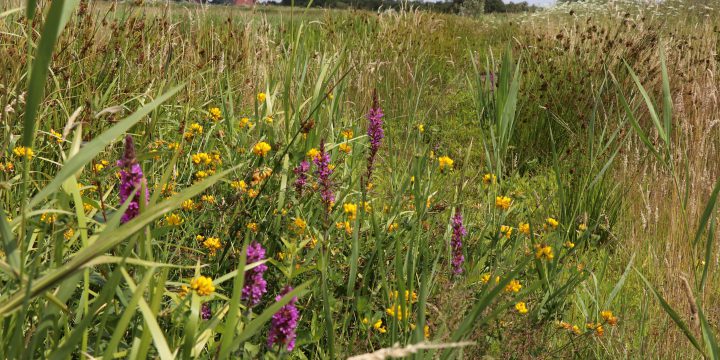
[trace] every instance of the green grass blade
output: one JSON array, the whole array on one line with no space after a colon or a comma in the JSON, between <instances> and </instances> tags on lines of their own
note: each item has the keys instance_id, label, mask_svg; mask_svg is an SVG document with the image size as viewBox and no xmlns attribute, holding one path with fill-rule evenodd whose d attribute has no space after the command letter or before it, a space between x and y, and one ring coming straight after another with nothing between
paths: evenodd
<instances>
[{"instance_id":1,"label":"green grass blade","mask_svg":"<svg viewBox=\"0 0 720 360\"><path fill-rule=\"evenodd\" d=\"M699 222L693 242L693 246L696 246L699 240L706 228L709 219L712 214L714 209L717 202L718 196L720 192L720 179L718 179L708 200Z\"/></svg>"}]
</instances>

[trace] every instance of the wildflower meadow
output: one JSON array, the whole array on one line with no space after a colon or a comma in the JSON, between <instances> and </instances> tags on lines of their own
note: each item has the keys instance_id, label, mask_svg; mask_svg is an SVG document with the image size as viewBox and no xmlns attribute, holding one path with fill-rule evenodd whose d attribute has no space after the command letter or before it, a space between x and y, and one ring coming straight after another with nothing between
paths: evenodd
<instances>
[{"instance_id":1,"label":"wildflower meadow","mask_svg":"<svg viewBox=\"0 0 720 360\"><path fill-rule=\"evenodd\" d=\"M177 359L331 359L720 358L718 337L720 282L717 222L720 185L719 4L712 1L592 1L561 3L529 13L480 15L440 14L404 1L397 9L360 10L268 5L236 6L171 1L5 0L0 5L0 359Z\"/></svg>"}]
</instances>

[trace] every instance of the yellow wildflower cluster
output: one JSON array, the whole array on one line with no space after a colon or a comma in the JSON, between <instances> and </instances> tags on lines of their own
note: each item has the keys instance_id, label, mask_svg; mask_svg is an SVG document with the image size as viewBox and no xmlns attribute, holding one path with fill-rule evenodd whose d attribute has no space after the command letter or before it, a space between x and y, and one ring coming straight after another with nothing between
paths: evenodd
<instances>
[{"instance_id":1,"label":"yellow wildflower cluster","mask_svg":"<svg viewBox=\"0 0 720 360\"><path fill-rule=\"evenodd\" d=\"M558 324L558 327L566 330L575 334L575 335L579 335L581 334L581 330L580 329L577 325L573 325L569 323L564 321L560 321Z\"/></svg>"},{"instance_id":2,"label":"yellow wildflower cluster","mask_svg":"<svg viewBox=\"0 0 720 360\"><path fill-rule=\"evenodd\" d=\"M220 121L222 118L222 113L220 109L216 107L213 107L208 110L210 117L210 119L216 123Z\"/></svg>"},{"instance_id":3,"label":"yellow wildflower cluster","mask_svg":"<svg viewBox=\"0 0 720 360\"><path fill-rule=\"evenodd\" d=\"M518 226L518 228L519 232L523 234L528 235L530 234L530 227L529 223L521 222L520 222Z\"/></svg>"},{"instance_id":4,"label":"yellow wildflower cluster","mask_svg":"<svg viewBox=\"0 0 720 360\"><path fill-rule=\"evenodd\" d=\"M336 227L338 230L342 230L344 229L347 234L350 235L352 234L353 230L351 225L349 221L341 221L336 223Z\"/></svg>"},{"instance_id":5,"label":"yellow wildflower cluster","mask_svg":"<svg viewBox=\"0 0 720 360\"><path fill-rule=\"evenodd\" d=\"M536 251L535 255L537 259L542 259L551 260L554 258L554 254L552 249L553 248L548 245L544 244L538 244L535 246L536 250Z\"/></svg>"},{"instance_id":6,"label":"yellow wildflower cluster","mask_svg":"<svg viewBox=\"0 0 720 360\"><path fill-rule=\"evenodd\" d=\"M246 226L248 229L256 233L258 232L259 228L258 224L254 222L250 222L252 223L248 223Z\"/></svg>"},{"instance_id":7,"label":"yellow wildflower cluster","mask_svg":"<svg viewBox=\"0 0 720 360\"><path fill-rule=\"evenodd\" d=\"M551 231L557 229L559 222L555 219L551 217L548 217L544 225L544 229L548 231Z\"/></svg>"},{"instance_id":8,"label":"yellow wildflower cluster","mask_svg":"<svg viewBox=\"0 0 720 360\"><path fill-rule=\"evenodd\" d=\"M192 280L190 288L195 291L196 291L198 295L202 296L206 296L212 294L215 290L212 279L210 277L200 276Z\"/></svg>"},{"instance_id":9,"label":"yellow wildflower cluster","mask_svg":"<svg viewBox=\"0 0 720 360\"><path fill-rule=\"evenodd\" d=\"M72 228L68 228L63 234L65 240L71 240L75 233L73 229Z\"/></svg>"},{"instance_id":10,"label":"yellow wildflower cluster","mask_svg":"<svg viewBox=\"0 0 720 360\"><path fill-rule=\"evenodd\" d=\"M613 315L612 311L606 310L605 311L601 311L600 315L605 322L612 326L616 325L618 321L617 317Z\"/></svg>"},{"instance_id":11,"label":"yellow wildflower cluster","mask_svg":"<svg viewBox=\"0 0 720 360\"><path fill-rule=\"evenodd\" d=\"M497 178L496 175L490 173L486 173L485 175L484 173L482 180L484 185L489 185L493 184L497 182Z\"/></svg>"},{"instance_id":12,"label":"yellow wildflower cluster","mask_svg":"<svg viewBox=\"0 0 720 360\"><path fill-rule=\"evenodd\" d=\"M192 123L188 128L186 132L183 134L183 138L187 141L191 141L195 137L203 134L203 128L200 124L196 123Z\"/></svg>"},{"instance_id":13,"label":"yellow wildflower cluster","mask_svg":"<svg viewBox=\"0 0 720 360\"><path fill-rule=\"evenodd\" d=\"M62 143L64 140L62 134L58 132L51 128L50 131L50 135L58 144L62 144Z\"/></svg>"},{"instance_id":14,"label":"yellow wildflower cluster","mask_svg":"<svg viewBox=\"0 0 720 360\"><path fill-rule=\"evenodd\" d=\"M525 302L519 302L515 304L515 309L521 314L526 314L528 311L528 309Z\"/></svg>"},{"instance_id":15,"label":"yellow wildflower cluster","mask_svg":"<svg viewBox=\"0 0 720 360\"><path fill-rule=\"evenodd\" d=\"M353 203L345 203L343 206L344 213L345 213L348 219L352 221L356 219L357 215L357 205Z\"/></svg>"},{"instance_id":16,"label":"yellow wildflower cluster","mask_svg":"<svg viewBox=\"0 0 720 360\"><path fill-rule=\"evenodd\" d=\"M14 167L15 168L13 163L8 161L4 163L0 162L0 172L4 172L9 173L14 171Z\"/></svg>"},{"instance_id":17,"label":"yellow wildflower cluster","mask_svg":"<svg viewBox=\"0 0 720 360\"><path fill-rule=\"evenodd\" d=\"M98 162L93 164L93 170L95 173L99 173L109 165L109 161L103 159Z\"/></svg>"},{"instance_id":18,"label":"yellow wildflower cluster","mask_svg":"<svg viewBox=\"0 0 720 360\"><path fill-rule=\"evenodd\" d=\"M347 143L341 143L338 147L338 149L342 152L346 154L349 154L351 151L351 146Z\"/></svg>"},{"instance_id":19,"label":"yellow wildflower cluster","mask_svg":"<svg viewBox=\"0 0 720 360\"><path fill-rule=\"evenodd\" d=\"M171 226L177 226L181 225L184 221L180 216L174 213L165 216L164 220L165 220L166 225Z\"/></svg>"},{"instance_id":20,"label":"yellow wildflower cluster","mask_svg":"<svg viewBox=\"0 0 720 360\"><path fill-rule=\"evenodd\" d=\"M521 283L517 280L513 279L507 284L505 288L504 287L505 292L512 293L510 292L518 293L522 287Z\"/></svg>"},{"instance_id":21,"label":"yellow wildflower cluster","mask_svg":"<svg viewBox=\"0 0 720 360\"><path fill-rule=\"evenodd\" d=\"M198 207L192 199L188 199L184 201L183 201L181 205L182 210L189 211L195 210Z\"/></svg>"},{"instance_id":22,"label":"yellow wildflower cluster","mask_svg":"<svg viewBox=\"0 0 720 360\"><path fill-rule=\"evenodd\" d=\"M23 158L30 159L35 156L34 155L34 151L30 148L22 146L18 146L20 147L15 147L13 150L14 155L19 158Z\"/></svg>"},{"instance_id":23,"label":"yellow wildflower cluster","mask_svg":"<svg viewBox=\"0 0 720 360\"><path fill-rule=\"evenodd\" d=\"M242 192L246 192L247 190L247 185L245 181L243 180L235 180L230 183L231 187Z\"/></svg>"},{"instance_id":24,"label":"yellow wildflower cluster","mask_svg":"<svg viewBox=\"0 0 720 360\"><path fill-rule=\"evenodd\" d=\"M265 157L272 149L272 147L266 142L262 141L255 144L252 150L254 154L261 157Z\"/></svg>"},{"instance_id":25,"label":"yellow wildflower cluster","mask_svg":"<svg viewBox=\"0 0 720 360\"><path fill-rule=\"evenodd\" d=\"M54 223L57 219L57 215L55 214L47 213L43 213L40 218L40 221L46 223L46 224L50 224Z\"/></svg>"},{"instance_id":26,"label":"yellow wildflower cluster","mask_svg":"<svg viewBox=\"0 0 720 360\"><path fill-rule=\"evenodd\" d=\"M346 129L341 132L342 137L347 140L348 139L352 138L354 134L352 129Z\"/></svg>"},{"instance_id":27,"label":"yellow wildflower cluster","mask_svg":"<svg viewBox=\"0 0 720 360\"><path fill-rule=\"evenodd\" d=\"M512 200L510 197L504 196L497 196L495 202L495 206L499 209L503 210L507 210L511 207Z\"/></svg>"},{"instance_id":28,"label":"yellow wildflower cluster","mask_svg":"<svg viewBox=\"0 0 720 360\"><path fill-rule=\"evenodd\" d=\"M380 333L383 334L387 332L386 328L383 324L382 319L378 319L373 325L373 328Z\"/></svg>"},{"instance_id":29,"label":"yellow wildflower cluster","mask_svg":"<svg viewBox=\"0 0 720 360\"><path fill-rule=\"evenodd\" d=\"M206 237L202 243L202 244L209 252L211 256L214 256L218 250L222 247L222 245L219 238L215 237Z\"/></svg>"},{"instance_id":30,"label":"yellow wildflower cluster","mask_svg":"<svg viewBox=\"0 0 720 360\"><path fill-rule=\"evenodd\" d=\"M394 222L388 225L388 230L387 228L388 233L392 233L396 231L399 227L399 224Z\"/></svg>"},{"instance_id":31,"label":"yellow wildflower cluster","mask_svg":"<svg viewBox=\"0 0 720 360\"><path fill-rule=\"evenodd\" d=\"M442 156L438 158L439 168L442 173L446 170L444 169L452 170L453 168L454 162L450 157L446 156Z\"/></svg>"},{"instance_id":32,"label":"yellow wildflower cluster","mask_svg":"<svg viewBox=\"0 0 720 360\"><path fill-rule=\"evenodd\" d=\"M604 333L604 329L602 324L600 323L588 323L587 325L586 323L586 328L590 330L594 330L595 335L598 336L602 336Z\"/></svg>"},{"instance_id":33,"label":"yellow wildflower cluster","mask_svg":"<svg viewBox=\"0 0 720 360\"><path fill-rule=\"evenodd\" d=\"M301 234L304 233L305 229L306 229L307 225L306 221L299 217L295 217L294 219L293 217L293 221L290 226L292 230L296 232L297 234Z\"/></svg>"},{"instance_id":34,"label":"yellow wildflower cluster","mask_svg":"<svg viewBox=\"0 0 720 360\"><path fill-rule=\"evenodd\" d=\"M505 237L509 239L511 237L513 230L513 228L509 226L503 225L502 225L500 229L500 235Z\"/></svg>"},{"instance_id":35,"label":"yellow wildflower cluster","mask_svg":"<svg viewBox=\"0 0 720 360\"><path fill-rule=\"evenodd\" d=\"M261 92L257 94L257 101L260 103L264 103L266 101L266 97L267 97L265 93Z\"/></svg>"},{"instance_id":36,"label":"yellow wildflower cluster","mask_svg":"<svg viewBox=\"0 0 720 360\"><path fill-rule=\"evenodd\" d=\"M244 117L240 119L238 125L240 129L248 128L252 128L254 126L254 122L253 124L248 117Z\"/></svg>"}]
</instances>

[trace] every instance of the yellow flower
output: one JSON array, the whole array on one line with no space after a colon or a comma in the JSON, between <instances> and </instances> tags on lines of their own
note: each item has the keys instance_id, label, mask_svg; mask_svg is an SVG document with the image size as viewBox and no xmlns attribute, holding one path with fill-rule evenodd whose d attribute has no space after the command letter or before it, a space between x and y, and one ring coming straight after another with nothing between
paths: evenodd
<instances>
[{"instance_id":1,"label":"yellow flower","mask_svg":"<svg viewBox=\"0 0 720 360\"><path fill-rule=\"evenodd\" d=\"M47 224L51 224L55 222L57 219L57 215L48 213L43 213L40 218L41 221Z\"/></svg>"},{"instance_id":2,"label":"yellow flower","mask_svg":"<svg viewBox=\"0 0 720 360\"><path fill-rule=\"evenodd\" d=\"M264 157L272 150L271 146L268 143L264 142L259 142L253 146L253 153L258 156L263 157Z\"/></svg>"},{"instance_id":3,"label":"yellow flower","mask_svg":"<svg viewBox=\"0 0 720 360\"><path fill-rule=\"evenodd\" d=\"M258 232L259 227L257 223L252 222L247 224L247 228L256 233Z\"/></svg>"},{"instance_id":4,"label":"yellow flower","mask_svg":"<svg viewBox=\"0 0 720 360\"><path fill-rule=\"evenodd\" d=\"M0 171L9 173L14 171L14 166L12 162L7 162L4 164L0 162Z\"/></svg>"},{"instance_id":5,"label":"yellow flower","mask_svg":"<svg viewBox=\"0 0 720 360\"><path fill-rule=\"evenodd\" d=\"M23 157L29 160L30 159L34 156L34 152L31 148L20 146L19 147L15 147L13 150L14 155L19 158Z\"/></svg>"},{"instance_id":6,"label":"yellow flower","mask_svg":"<svg viewBox=\"0 0 720 360\"><path fill-rule=\"evenodd\" d=\"M90 204L88 203L83 203L83 208L85 212L89 212L95 208Z\"/></svg>"},{"instance_id":7,"label":"yellow flower","mask_svg":"<svg viewBox=\"0 0 720 360\"><path fill-rule=\"evenodd\" d=\"M188 129L183 136L185 140L191 140L197 135L202 135L203 133L203 128L200 124L196 123L192 123L189 127Z\"/></svg>"},{"instance_id":8,"label":"yellow flower","mask_svg":"<svg viewBox=\"0 0 720 360\"><path fill-rule=\"evenodd\" d=\"M204 246L209 250L210 254L211 255L215 255L216 251L220 249L222 245L219 239L220 238L213 237L209 237L203 242L203 246Z\"/></svg>"},{"instance_id":9,"label":"yellow flower","mask_svg":"<svg viewBox=\"0 0 720 360\"><path fill-rule=\"evenodd\" d=\"M73 237L75 233L73 229L71 228L69 228L63 233L65 240L69 240Z\"/></svg>"},{"instance_id":10,"label":"yellow flower","mask_svg":"<svg viewBox=\"0 0 720 360\"><path fill-rule=\"evenodd\" d=\"M602 336L604 333L604 329L602 325L603 324L597 323L599 324L589 323L585 326L589 329L590 329L594 330L596 335L598 336Z\"/></svg>"},{"instance_id":11,"label":"yellow flower","mask_svg":"<svg viewBox=\"0 0 720 360\"><path fill-rule=\"evenodd\" d=\"M215 290L212 279L204 276L200 276L200 277L193 279L190 286L193 290L197 292L198 295L202 296L206 296L212 294Z\"/></svg>"},{"instance_id":12,"label":"yellow flower","mask_svg":"<svg viewBox=\"0 0 720 360\"><path fill-rule=\"evenodd\" d=\"M347 203L343 205L344 214L345 213L346 214L349 220L355 220L357 216L357 205L353 203Z\"/></svg>"},{"instance_id":13,"label":"yellow flower","mask_svg":"<svg viewBox=\"0 0 720 360\"><path fill-rule=\"evenodd\" d=\"M210 118L215 122L217 122L221 120L222 118L222 114L220 109L216 107L213 107L209 109Z\"/></svg>"},{"instance_id":14,"label":"yellow flower","mask_svg":"<svg viewBox=\"0 0 720 360\"><path fill-rule=\"evenodd\" d=\"M168 149L171 150L175 151L179 149L180 145L178 142L172 142L167 144Z\"/></svg>"},{"instance_id":15,"label":"yellow flower","mask_svg":"<svg viewBox=\"0 0 720 360\"><path fill-rule=\"evenodd\" d=\"M555 230L558 226L559 224L557 220L551 217L548 217L544 226L545 230Z\"/></svg>"},{"instance_id":16,"label":"yellow flower","mask_svg":"<svg viewBox=\"0 0 720 360\"><path fill-rule=\"evenodd\" d=\"M215 204L216 201L215 196L211 195L202 195L201 198L202 201L208 204Z\"/></svg>"},{"instance_id":17,"label":"yellow flower","mask_svg":"<svg viewBox=\"0 0 720 360\"><path fill-rule=\"evenodd\" d=\"M261 92L257 94L257 100L260 104L261 103L265 102L266 98L266 94L262 92Z\"/></svg>"},{"instance_id":18,"label":"yellow flower","mask_svg":"<svg viewBox=\"0 0 720 360\"><path fill-rule=\"evenodd\" d=\"M425 325L423 329L424 335L424 337L426 340L430 338L430 329L428 325Z\"/></svg>"},{"instance_id":19,"label":"yellow flower","mask_svg":"<svg viewBox=\"0 0 720 360\"><path fill-rule=\"evenodd\" d=\"M253 198L257 197L258 193L259 194L257 190L255 189L249 189L247 192L248 197Z\"/></svg>"},{"instance_id":20,"label":"yellow flower","mask_svg":"<svg viewBox=\"0 0 720 360\"><path fill-rule=\"evenodd\" d=\"M616 325L618 321L618 318L613 315L612 311L606 310L605 311L601 311L600 315L606 322L612 326Z\"/></svg>"},{"instance_id":21,"label":"yellow flower","mask_svg":"<svg viewBox=\"0 0 720 360\"><path fill-rule=\"evenodd\" d=\"M174 213L165 216L165 221L167 225L173 226L177 226L181 225L184 221L180 216Z\"/></svg>"},{"instance_id":22,"label":"yellow flower","mask_svg":"<svg viewBox=\"0 0 720 360\"><path fill-rule=\"evenodd\" d=\"M340 230L344 229L347 234L350 235L352 234L353 230L349 221L346 221L344 222L341 221L336 223L336 227L339 231Z\"/></svg>"},{"instance_id":23,"label":"yellow flower","mask_svg":"<svg viewBox=\"0 0 720 360\"><path fill-rule=\"evenodd\" d=\"M352 129L347 129L343 130L341 134L342 134L343 138L347 140L348 139L352 138L354 134Z\"/></svg>"},{"instance_id":24,"label":"yellow flower","mask_svg":"<svg viewBox=\"0 0 720 360\"><path fill-rule=\"evenodd\" d=\"M319 150L318 150L315 148L311 148L311 149L307 151L306 156L310 158L311 159L315 159L319 154Z\"/></svg>"},{"instance_id":25,"label":"yellow flower","mask_svg":"<svg viewBox=\"0 0 720 360\"><path fill-rule=\"evenodd\" d=\"M372 207L370 203L368 202L363 202L363 207L365 212L367 213L372 212Z\"/></svg>"},{"instance_id":26,"label":"yellow flower","mask_svg":"<svg viewBox=\"0 0 720 360\"><path fill-rule=\"evenodd\" d=\"M390 316L391 317L396 317L398 321L402 321L403 317L408 318L410 314L410 311L409 306L406 305L404 308L404 314L403 316L402 306L400 305L394 305L394 306L386 309L386 314Z\"/></svg>"},{"instance_id":27,"label":"yellow flower","mask_svg":"<svg viewBox=\"0 0 720 360\"><path fill-rule=\"evenodd\" d=\"M362 320L362 323L366 325L369 324L369 319L366 317L365 316Z\"/></svg>"},{"instance_id":28,"label":"yellow flower","mask_svg":"<svg viewBox=\"0 0 720 360\"><path fill-rule=\"evenodd\" d=\"M576 334L576 335L580 335L581 334L581 330L580 329L577 325L573 325L572 328L572 332Z\"/></svg>"},{"instance_id":29,"label":"yellow flower","mask_svg":"<svg viewBox=\"0 0 720 360\"><path fill-rule=\"evenodd\" d=\"M274 120L272 116L266 116L265 119L266 123L271 124L272 124Z\"/></svg>"},{"instance_id":30,"label":"yellow flower","mask_svg":"<svg viewBox=\"0 0 720 360\"><path fill-rule=\"evenodd\" d=\"M497 177L493 174L489 173L485 173L482 178L483 184L488 185L496 183L497 179Z\"/></svg>"},{"instance_id":31,"label":"yellow flower","mask_svg":"<svg viewBox=\"0 0 720 360\"><path fill-rule=\"evenodd\" d=\"M196 241L200 243L203 243L205 240L205 236L201 235L197 235L196 237Z\"/></svg>"},{"instance_id":32,"label":"yellow flower","mask_svg":"<svg viewBox=\"0 0 720 360\"><path fill-rule=\"evenodd\" d=\"M348 154L351 152L351 147L346 143L341 143L338 148L339 148L340 151L345 153Z\"/></svg>"},{"instance_id":33,"label":"yellow flower","mask_svg":"<svg viewBox=\"0 0 720 360\"><path fill-rule=\"evenodd\" d=\"M507 210L511 205L512 201L510 197L502 196L497 196L496 199L495 204L498 209Z\"/></svg>"},{"instance_id":34,"label":"yellow flower","mask_svg":"<svg viewBox=\"0 0 720 360\"><path fill-rule=\"evenodd\" d=\"M180 298L184 298L189 292L189 288L186 285L182 285L179 291L178 290L178 295Z\"/></svg>"},{"instance_id":35,"label":"yellow flower","mask_svg":"<svg viewBox=\"0 0 720 360\"><path fill-rule=\"evenodd\" d=\"M491 275L488 273L486 273L482 275L480 280L482 283L483 284L487 284L489 282Z\"/></svg>"},{"instance_id":36,"label":"yellow flower","mask_svg":"<svg viewBox=\"0 0 720 360\"><path fill-rule=\"evenodd\" d=\"M435 157L435 154L433 150L432 149L429 153L429 157L432 159L436 158Z\"/></svg>"},{"instance_id":37,"label":"yellow flower","mask_svg":"<svg viewBox=\"0 0 720 360\"><path fill-rule=\"evenodd\" d=\"M203 179L209 176L208 172L202 170L195 172L195 179L198 181Z\"/></svg>"},{"instance_id":38,"label":"yellow flower","mask_svg":"<svg viewBox=\"0 0 720 360\"><path fill-rule=\"evenodd\" d=\"M373 325L373 328L382 334L386 333L386 328L383 326L382 319L378 319Z\"/></svg>"},{"instance_id":39,"label":"yellow flower","mask_svg":"<svg viewBox=\"0 0 720 360\"><path fill-rule=\"evenodd\" d=\"M519 231L523 234L529 235L530 233L530 227L529 223L520 222L518 227Z\"/></svg>"},{"instance_id":40,"label":"yellow flower","mask_svg":"<svg viewBox=\"0 0 720 360\"><path fill-rule=\"evenodd\" d=\"M395 231L399 228L399 224L397 223L392 223L388 225L388 230L387 228L388 233L391 233Z\"/></svg>"},{"instance_id":41,"label":"yellow flower","mask_svg":"<svg viewBox=\"0 0 720 360\"><path fill-rule=\"evenodd\" d=\"M521 283L517 280L513 279L510 283L507 284L504 290L509 293L511 292L515 292L515 293L519 292L522 287Z\"/></svg>"},{"instance_id":42,"label":"yellow flower","mask_svg":"<svg viewBox=\"0 0 720 360\"><path fill-rule=\"evenodd\" d=\"M52 136L56 141L58 144L62 144L63 140L63 135L57 132L53 129L50 129L51 138Z\"/></svg>"},{"instance_id":43,"label":"yellow flower","mask_svg":"<svg viewBox=\"0 0 720 360\"><path fill-rule=\"evenodd\" d=\"M574 248L575 244L569 240L565 242L564 245L566 248L570 249Z\"/></svg>"},{"instance_id":44,"label":"yellow flower","mask_svg":"<svg viewBox=\"0 0 720 360\"><path fill-rule=\"evenodd\" d=\"M250 128L254 125L251 121L250 123L250 119L246 117L244 117L240 119L239 123L239 127L242 129L248 127L246 128Z\"/></svg>"},{"instance_id":45,"label":"yellow flower","mask_svg":"<svg viewBox=\"0 0 720 360\"><path fill-rule=\"evenodd\" d=\"M191 155L191 159L194 164L199 165L209 165L213 162L213 158L210 154L202 152L200 153Z\"/></svg>"},{"instance_id":46,"label":"yellow flower","mask_svg":"<svg viewBox=\"0 0 720 360\"><path fill-rule=\"evenodd\" d=\"M447 156L443 156L438 158L439 166L440 171L443 172L447 167L450 171L453 167L454 161L449 157Z\"/></svg>"},{"instance_id":47,"label":"yellow flower","mask_svg":"<svg viewBox=\"0 0 720 360\"><path fill-rule=\"evenodd\" d=\"M236 180L231 182L231 186L232 188L240 190L241 192L245 192L247 189L247 185L244 180Z\"/></svg>"},{"instance_id":48,"label":"yellow flower","mask_svg":"<svg viewBox=\"0 0 720 360\"><path fill-rule=\"evenodd\" d=\"M502 225L500 229L500 232L502 236L504 236L509 239L511 237L513 230L510 226Z\"/></svg>"},{"instance_id":49,"label":"yellow flower","mask_svg":"<svg viewBox=\"0 0 720 360\"><path fill-rule=\"evenodd\" d=\"M193 200L191 199L189 199L182 202L181 207L183 210L188 211L194 210L196 206Z\"/></svg>"},{"instance_id":50,"label":"yellow flower","mask_svg":"<svg viewBox=\"0 0 720 360\"><path fill-rule=\"evenodd\" d=\"M515 304L515 309L521 314L526 314L528 311L525 302L519 302Z\"/></svg>"},{"instance_id":51,"label":"yellow flower","mask_svg":"<svg viewBox=\"0 0 720 360\"><path fill-rule=\"evenodd\" d=\"M552 249L550 246L546 245L542 245L538 244L537 246L536 244L536 259L540 259L544 258L548 260L552 260L554 258L554 254Z\"/></svg>"},{"instance_id":52,"label":"yellow flower","mask_svg":"<svg viewBox=\"0 0 720 360\"><path fill-rule=\"evenodd\" d=\"M417 130L421 133L423 133L425 130L424 125L422 124L417 124Z\"/></svg>"},{"instance_id":53,"label":"yellow flower","mask_svg":"<svg viewBox=\"0 0 720 360\"><path fill-rule=\"evenodd\" d=\"M302 234L305 230L307 226L307 225L306 221L299 217L295 217L293 220L292 227L298 234Z\"/></svg>"}]
</instances>

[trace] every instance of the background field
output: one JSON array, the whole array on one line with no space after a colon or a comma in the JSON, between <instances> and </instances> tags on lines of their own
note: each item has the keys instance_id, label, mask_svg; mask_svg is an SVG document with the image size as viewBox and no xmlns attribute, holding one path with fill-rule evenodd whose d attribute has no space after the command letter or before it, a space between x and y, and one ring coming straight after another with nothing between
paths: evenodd
<instances>
[{"instance_id":1,"label":"background field","mask_svg":"<svg viewBox=\"0 0 720 360\"><path fill-rule=\"evenodd\" d=\"M577 3L530 14L489 15L475 19L413 10L379 12L150 4L139 5L82 1L58 39L36 118L35 159L24 161L13 154L27 126L28 72L46 23L42 10L29 23L24 10L0 15L0 101L2 133L0 157L0 204L10 220L3 228L4 249L1 301L3 357L18 357L23 342L30 357L76 354L163 357L162 343L179 356L241 355L247 358L339 358L423 340L425 323L430 342L445 343L468 340L476 344L451 352L422 352L416 357L499 358L692 358L718 355L710 340L720 321L717 234L713 230L719 215L711 194L720 176L719 11L713 3L668 2L654 6L629 2ZM118 203L114 162L122 156L124 136L115 135L48 197L30 205L27 200L49 184L69 158L113 126L179 84L184 85L162 105L154 104L130 129L153 198L137 227L107 225ZM335 169L336 206L329 212L317 196L295 194L293 169L321 140L327 143ZM267 326L258 321L284 285L299 287L298 345L289 353L265 345ZM240 295L244 247L254 240L266 247L268 293L257 308L230 313L244 302ZM383 110L385 134L371 179L365 177L368 157L367 119L375 92ZM468 233L464 239L465 269L461 276L451 270L451 218L462 212ZM222 279L212 297L176 295L200 274ZM218 152L223 164L211 168L222 176L202 182L191 154ZM31 285L47 279L90 248L92 259L36 291ZM419 297L405 318L389 314L405 289ZM657 299L652 287L667 301L700 344L695 347ZM259 196L249 197L232 182L255 179L264 166L273 172L255 183ZM195 236L218 236L223 246L214 256ZM261 140L273 145L271 155L260 159L251 150ZM510 196L514 204L506 213L496 208L495 196ZM353 218L343 205L367 202L373 204ZM555 259L535 257L536 245L552 245ZM148 308L122 316L129 303L146 300ZM193 123L201 123L206 131L194 138L183 137ZM440 155L454 159L453 170L437 168ZM504 291L508 278L522 282L521 292ZM211 304L213 319L199 320L203 303ZM612 327L599 313L610 309L619 322ZM518 102L510 117L498 110L508 102ZM9 244L19 243L20 259L13 263ZM209 121L212 106L222 110L221 122ZM580 326L577 336L563 328L560 320ZM172 212L184 220L176 227L166 218ZM600 335L586 323L604 323L604 334ZM557 231L547 228L548 216L560 221ZM520 222L530 222L532 236L521 233ZM501 224L514 228L512 235L498 234ZM528 315L514 309L520 300L528 305ZM487 184L484 174L497 175L499 182ZM251 129L241 126L244 116L256 125ZM2 4L0 13L23 4ZM503 278L494 290L490 275ZM184 207L185 198L193 198L197 206ZM174 204L165 208L154 202L163 199ZM346 154L339 149L344 142L353 148ZM308 228L293 228L300 217ZM380 319L386 333L372 326ZM64 136L58 143L51 128Z\"/></svg>"}]
</instances>

